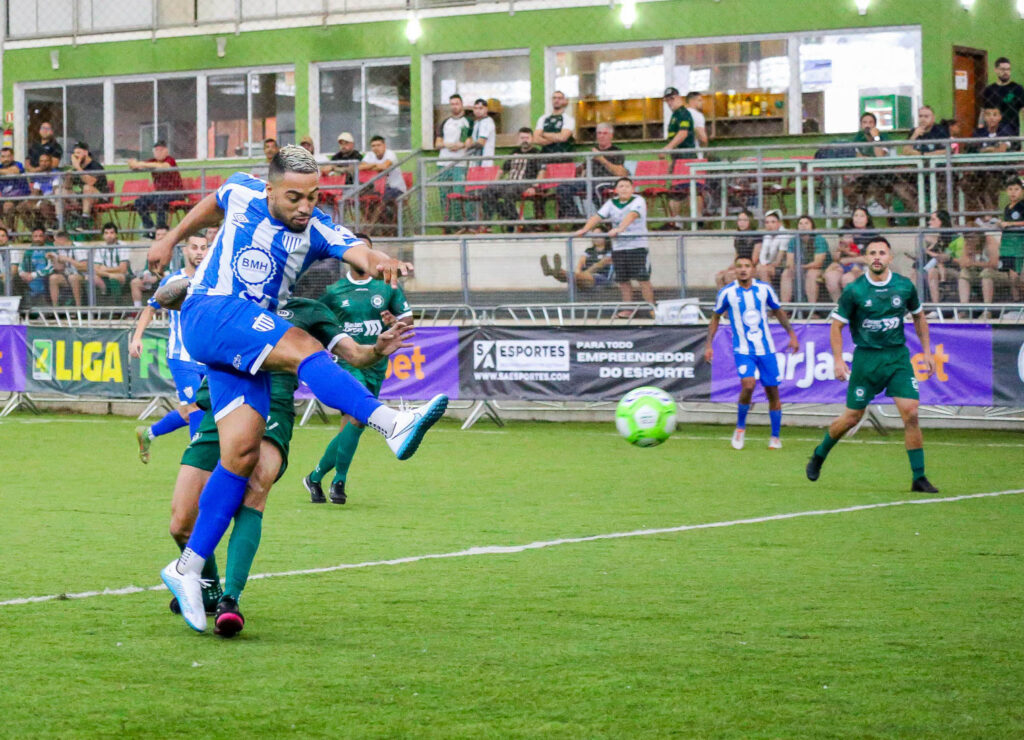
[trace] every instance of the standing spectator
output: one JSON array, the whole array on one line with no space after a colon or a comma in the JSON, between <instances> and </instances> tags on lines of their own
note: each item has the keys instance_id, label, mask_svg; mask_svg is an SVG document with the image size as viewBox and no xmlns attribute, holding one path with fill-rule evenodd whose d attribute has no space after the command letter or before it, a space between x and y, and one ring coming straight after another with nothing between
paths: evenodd
<instances>
[{"instance_id":1,"label":"standing spectator","mask_svg":"<svg viewBox=\"0 0 1024 740\"><path fill-rule=\"evenodd\" d=\"M330 162L351 164L328 164L321 168L322 174L331 174L335 172L347 175L353 180L356 168L364 156L356 149L353 135L348 132L343 132L338 135L337 140L339 148L330 158Z\"/></svg>"},{"instance_id":2,"label":"standing spectator","mask_svg":"<svg viewBox=\"0 0 1024 740\"><path fill-rule=\"evenodd\" d=\"M0 197L3 223L8 227L15 228L14 219L19 205L19 201L7 199L28 196L30 192L27 178L18 175L23 175L25 169L22 163L15 161L13 148L4 146L0 151L0 174L4 177L0 182Z\"/></svg>"},{"instance_id":3,"label":"standing spectator","mask_svg":"<svg viewBox=\"0 0 1024 740\"><path fill-rule=\"evenodd\" d=\"M154 226L152 212L156 212L156 227L167 227L167 205L178 196L184 188L180 174L177 170L176 160L170 156L166 141L158 140L153 147L153 157L145 162L130 158L127 163L132 170L138 171L151 170L155 193L140 195L135 201L135 210L140 216L143 228L147 230L147 237L152 239Z\"/></svg>"},{"instance_id":4,"label":"standing spectator","mask_svg":"<svg viewBox=\"0 0 1024 740\"><path fill-rule=\"evenodd\" d=\"M494 121L489 114L487 101L481 98L475 101L473 108L474 119L469 138L464 143L465 150L472 154L482 154L484 158L471 163L479 166L490 167L494 166L493 156L495 151L496 129Z\"/></svg>"},{"instance_id":5,"label":"standing spectator","mask_svg":"<svg viewBox=\"0 0 1024 740\"><path fill-rule=\"evenodd\" d=\"M92 225L92 207L99 199L101 194L107 191L108 183L103 166L91 156L88 144L80 141L76 143L71 156L71 163L72 173L67 178L67 189L71 192L81 193L81 213L78 228ZM75 199L68 199L67 206L75 203Z\"/></svg>"},{"instance_id":6,"label":"standing spectator","mask_svg":"<svg viewBox=\"0 0 1024 740\"><path fill-rule=\"evenodd\" d=\"M539 150L532 145L532 129L523 126L517 133L518 147L516 154L502 163L503 183L489 187L483 191L483 203L485 214L498 213L501 220L514 221L518 219L517 205L521 199L530 198L536 196L536 185L532 182L522 182L536 180L542 164L535 155ZM510 232L515 228L507 224L505 229Z\"/></svg>"},{"instance_id":7,"label":"standing spectator","mask_svg":"<svg viewBox=\"0 0 1024 740\"><path fill-rule=\"evenodd\" d=\"M440 182L461 182L465 180L466 170L465 163L466 153L465 142L471 136L472 125L466 117L463 100L457 92L449 97L450 115L442 121L437 133L434 144L439 153L439 171L436 179ZM448 199L449 194L464 194L464 186L439 187L439 195L446 214L446 220L463 221L465 217L463 203L461 198Z\"/></svg>"},{"instance_id":8,"label":"standing spectator","mask_svg":"<svg viewBox=\"0 0 1024 740\"><path fill-rule=\"evenodd\" d=\"M161 276L153 274L147 266L140 274L132 278L130 282L130 287L133 303L133 307L141 308L143 304L143 293L153 290L155 285L160 282ZM168 231L168 227L158 227L155 231L154 236L154 240L162 239ZM215 235L218 227L208 227L207 232L208 242L212 244L212 237L208 234L212 230Z\"/></svg>"},{"instance_id":9,"label":"standing spectator","mask_svg":"<svg viewBox=\"0 0 1024 740\"><path fill-rule=\"evenodd\" d=\"M573 148L576 125L574 116L567 111L568 105L568 99L562 91L555 91L551 98L552 112L542 116L538 119L533 136L534 142L540 146L543 154L554 154L571 152ZM570 161L569 157L545 159L545 164Z\"/></svg>"},{"instance_id":10,"label":"standing spectator","mask_svg":"<svg viewBox=\"0 0 1024 740\"><path fill-rule=\"evenodd\" d=\"M703 110L704 101L703 96L700 92L689 92L686 97L686 107L693 121L693 128L696 139L696 146L695 148L698 153L709 145L709 139L706 128L706 120Z\"/></svg>"},{"instance_id":11,"label":"standing spectator","mask_svg":"<svg viewBox=\"0 0 1024 740\"><path fill-rule=\"evenodd\" d=\"M612 240L612 260L615 277L623 302L631 302L633 298L632 280L638 283L643 300L652 305L656 302L650 278L650 263L648 245L646 215L646 202L641 196L635 195L633 181L628 177L620 177L615 184L615 197L603 204L596 214L590 217L582 228L573 234L579 238L593 229L603 220L611 220L612 228L606 233ZM619 311L618 318L630 318L633 314L627 310Z\"/></svg>"},{"instance_id":12,"label":"standing spectator","mask_svg":"<svg viewBox=\"0 0 1024 740\"><path fill-rule=\"evenodd\" d=\"M918 124L913 131L908 143L902 147L902 154L910 156L914 155L933 156L946 155L946 143L939 143L939 140L948 139L950 135L948 128L936 122L934 111L930 106L922 106L918 112ZM898 176L893 187L896 194L909 210L916 211L918 200L916 170L911 174Z\"/></svg>"},{"instance_id":13,"label":"standing spectator","mask_svg":"<svg viewBox=\"0 0 1024 740\"><path fill-rule=\"evenodd\" d=\"M965 198L965 205L968 211L997 212L1000 191L1006 176L1006 171L995 168L990 170L976 170L965 173L961 178L961 189ZM987 142L986 139L1016 136L1010 126L1002 121L1002 115L1000 109L994 106L983 110L983 124L973 132L972 138L980 140L979 144L969 147L976 152L993 154L1004 153L1010 150L1012 142L1006 141ZM977 220L980 225L985 225L985 214L981 214Z\"/></svg>"},{"instance_id":14,"label":"standing spectator","mask_svg":"<svg viewBox=\"0 0 1024 740\"><path fill-rule=\"evenodd\" d=\"M762 236L762 244L759 256L759 262L754 269L758 279L775 287L785 268L792 267L793 257L788 248L790 237L783 227L782 214L780 210L770 210L765 215L764 229L769 233Z\"/></svg>"},{"instance_id":15,"label":"standing spectator","mask_svg":"<svg viewBox=\"0 0 1024 740\"><path fill-rule=\"evenodd\" d=\"M1020 114L1024 106L1024 86L1011 80L1011 64L1009 58L1001 57L995 61L995 69L997 81L990 84L983 89L981 97L983 109L994 107L999 108L1003 122L1013 130L1013 136L1020 136Z\"/></svg>"},{"instance_id":16,"label":"standing spectator","mask_svg":"<svg viewBox=\"0 0 1024 740\"><path fill-rule=\"evenodd\" d=\"M47 249L46 238L46 231L41 227L33 227L31 234L31 246L22 253L20 266L11 268L31 297L42 296L46 291L46 279L54 272L54 262L56 255Z\"/></svg>"},{"instance_id":17,"label":"standing spectator","mask_svg":"<svg viewBox=\"0 0 1024 740\"><path fill-rule=\"evenodd\" d=\"M17 208L24 224L43 227L48 223L55 223L56 218L56 201L53 196L59 192L62 176L59 172L55 170L53 157L46 153L40 153L38 160L38 168L28 177L31 199L21 201Z\"/></svg>"},{"instance_id":18,"label":"standing spectator","mask_svg":"<svg viewBox=\"0 0 1024 740\"><path fill-rule=\"evenodd\" d=\"M663 100L672 112L667 129L669 141L662 149L667 152L672 163L679 159L696 158L696 138L693 118L677 88L669 87L664 91ZM668 196L669 211L673 224L680 229L683 225L680 219L684 194L689 193L690 182L671 188ZM697 194L697 213L690 216L697 217L703 213L703 195Z\"/></svg>"},{"instance_id":19,"label":"standing spectator","mask_svg":"<svg viewBox=\"0 0 1024 740\"><path fill-rule=\"evenodd\" d=\"M48 122L42 122L38 128L39 140L30 145L27 156L27 164L26 169L30 172L36 172L41 170L40 155L46 154L52 157L52 168L58 168L63 155L63 146L55 139L52 125Z\"/></svg>"},{"instance_id":20,"label":"standing spectator","mask_svg":"<svg viewBox=\"0 0 1024 740\"><path fill-rule=\"evenodd\" d=\"M797 227L798 233L790 239L788 247L790 257L781 277L781 300L784 304L792 299L796 273L795 257L799 254L799 268L804 274L804 301L811 303L817 303L823 273L830 265L832 260L828 243L822 235L814 233L816 226L814 220L808 215L804 215L799 218ZM833 302L838 300L839 294L830 297Z\"/></svg>"},{"instance_id":21,"label":"standing spectator","mask_svg":"<svg viewBox=\"0 0 1024 740\"><path fill-rule=\"evenodd\" d=\"M406 183L402 172L397 166L398 158L394 151L387 148L385 138L378 135L371 138L370 143L371 151L365 154L359 167L360 171L383 172L389 170L387 175L385 188L382 194L382 210L374 215L370 220L377 220L388 204L394 204L397 199L407 191Z\"/></svg>"},{"instance_id":22,"label":"standing spectator","mask_svg":"<svg viewBox=\"0 0 1024 740\"><path fill-rule=\"evenodd\" d=\"M1016 176L1007 183L1006 191L1009 202L1004 210L1003 219L998 223L1002 231L999 251L1000 263L999 270L1006 273L1010 279L1011 295L1014 301L1020 300L1020 277L1024 271L1024 181Z\"/></svg>"},{"instance_id":23,"label":"standing spectator","mask_svg":"<svg viewBox=\"0 0 1024 740\"><path fill-rule=\"evenodd\" d=\"M596 209L613 193L616 178L628 176L624 154L610 154L623 151L613 143L614 127L611 123L603 122L596 126L596 145L590 150L598 155L592 158L591 173L594 180L592 192L593 203ZM581 219L582 215L576 206L575 197L585 197L587 187L585 182L560 183L556 188L556 199L563 207L564 217L571 219Z\"/></svg>"},{"instance_id":24,"label":"standing spectator","mask_svg":"<svg viewBox=\"0 0 1024 740\"><path fill-rule=\"evenodd\" d=\"M761 248L761 240L758 235L741 235L734 237L734 258L728 267L716 274L715 282L718 290L736 279L735 266L735 259L742 257L749 258L755 267L758 265ZM746 209L742 209L737 216L736 230L742 232L756 230L757 224L752 213Z\"/></svg>"}]
</instances>

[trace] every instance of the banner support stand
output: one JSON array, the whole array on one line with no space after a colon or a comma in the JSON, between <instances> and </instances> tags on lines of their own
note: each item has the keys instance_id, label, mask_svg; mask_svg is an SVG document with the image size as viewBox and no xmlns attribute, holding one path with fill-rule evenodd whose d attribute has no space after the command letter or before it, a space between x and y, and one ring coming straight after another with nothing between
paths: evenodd
<instances>
[{"instance_id":1,"label":"banner support stand","mask_svg":"<svg viewBox=\"0 0 1024 740\"><path fill-rule=\"evenodd\" d=\"M41 414L40 410L35 404L28 394L23 392L14 392L11 396L3 408L0 412L0 418L6 417L14 411L23 406L28 408L31 412L37 415Z\"/></svg>"},{"instance_id":2,"label":"banner support stand","mask_svg":"<svg viewBox=\"0 0 1024 740\"><path fill-rule=\"evenodd\" d=\"M873 406L869 405L859 423L845 435L848 438L853 438L866 422L870 424L880 436L888 436L888 431L882 423L878 413Z\"/></svg>"},{"instance_id":3,"label":"banner support stand","mask_svg":"<svg viewBox=\"0 0 1024 740\"><path fill-rule=\"evenodd\" d=\"M161 406L168 412L176 409L176 405L172 401L170 397L163 395L153 397L137 418L140 421L144 420L149 416L157 411Z\"/></svg>"},{"instance_id":4,"label":"banner support stand","mask_svg":"<svg viewBox=\"0 0 1024 740\"><path fill-rule=\"evenodd\" d=\"M504 427L504 423L497 411L490 401L484 400L479 400L474 406L461 427L462 430L466 430L472 427L482 416L486 416L492 420L498 427Z\"/></svg>"},{"instance_id":5,"label":"banner support stand","mask_svg":"<svg viewBox=\"0 0 1024 740\"><path fill-rule=\"evenodd\" d=\"M329 423L329 418L324 407L319 400L314 397L309 399L303 411L299 424L301 426L305 426L315 411L324 424Z\"/></svg>"}]
</instances>

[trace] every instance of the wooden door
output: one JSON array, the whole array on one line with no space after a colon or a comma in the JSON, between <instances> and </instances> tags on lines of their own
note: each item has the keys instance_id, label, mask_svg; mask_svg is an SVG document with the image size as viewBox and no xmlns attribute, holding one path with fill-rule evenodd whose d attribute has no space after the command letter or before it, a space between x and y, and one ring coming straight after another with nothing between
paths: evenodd
<instances>
[{"instance_id":1,"label":"wooden door","mask_svg":"<svg viewBox=\"0 0 1024 740\"><path fill-rule=\"evenodd\" d=\"M959 123L960 137L969 137L977 127L981 112L979 107L981 91L986 83L986 75L987 53L980 50L955 47L953 61L954 118Z\"/></svg>"}]
</instances>

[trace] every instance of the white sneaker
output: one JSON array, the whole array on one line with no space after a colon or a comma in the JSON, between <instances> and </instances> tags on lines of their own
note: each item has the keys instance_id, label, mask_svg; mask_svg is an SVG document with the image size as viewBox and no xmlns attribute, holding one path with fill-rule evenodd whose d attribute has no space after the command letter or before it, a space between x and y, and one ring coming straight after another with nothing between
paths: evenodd
<instances>
[{"instance_id":1,"label":"white sneaker","mask_svg":"<svg viewBox=\"0 0 1024 740\"><path fill-rule=\"evenodd\" d=\"M177 600L186 623L193 629L199 632L203 632L207 624L207 618L202 597L202 586L200 576L194 573L183 574L179 573L176 566L178 561L174 559L161 573L162 580Z\"/></svg>"},{"instance_id":2,"label":"white sneaker","mask_svg":"<svg viewBox=\"0 0 1024 740\"><path fill-rule=\"evenodd\" d=\"M731 440L731 446L737 450L743 449L745 440L745 429L736 428Z\"/></svg>"},{"instance_id":3,"label":"white sneaker","mask_svg":"<svg viewBox=\"0 0 1024 740\"><path fill-rule=\"evenodd\" d=\"M782 447L781 439L778 437L770 437L768 445L768 449L781 449Z\"/></svg>"},{"instance_id":4,"label":"white sneaker","mask_svg":"<svg viewBox=\"0 0 1024 740\"><path fill-rule=\"evenodd\" d=\"M386 439L388 445L394 452L399 460L406 460L414 454L421 440L430 427L444 415L448 402L448 397L440 393L425 404L415 409L398 413L392 433Z\"/></svg>"}]
</instances>

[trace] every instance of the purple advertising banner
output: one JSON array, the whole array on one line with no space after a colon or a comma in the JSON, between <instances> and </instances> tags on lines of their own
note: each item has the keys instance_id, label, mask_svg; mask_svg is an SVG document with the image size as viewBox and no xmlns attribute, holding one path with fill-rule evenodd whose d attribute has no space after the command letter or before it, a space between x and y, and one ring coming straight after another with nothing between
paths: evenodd
<instances>
[{"instance_id":1,"label":"purple advertising banner","mask_svg":"<svg viewBox=\"0 0 1024 740\"><path fill-rule=\"evenodd\" d=\"M987 406L992 404L992 331L989 325L930 325L930 338L937 371L930 379L924 379L921 349L912 325L908 323L905 327L908 347L920 384L920 399L923 404L969 406ZM772 332L779 360L781 398L786 403L845 403L847 383L835 380L828 324L793 325L800 342L800 349L794 354L785 353L788 338L781 327L772 325ZM711 400L715 402L736 402L740 387L733 357L731 327L725 326L715 337ZM848 331L843 330L844 356L851 362L854 348ZM755 401L765 401L763 390L758 383L754 397ZM893 403L888 397L879 394L875 403Z\"/></svg>"},{"instance_id":2,"label":"purple advertising banner","mask_svg":"<svg viewBox=\"0 0 1024 740\"><path fill-rule=\"evenodd\" d=\"M400 350L389 358L387 373L380 396L384 399L426 400L441 392L453 399L459 398L458 327L416 327L412 347ZM312 398L312 394L305 384L301 384L295 398L304 399Z\"/></svg>"},{"instance_id":3,"label":"purple advertising banner","mask_svg":"<svg viewBox=\"0 0 1024 740\"><path fill-rule=\"evenodd\" d=\"M0 329L0 391L8 391L19 392L25 389L26 348L27 344L26 335L26 326L12 326L2 325Z\"/></svg>"}]
</instances>

